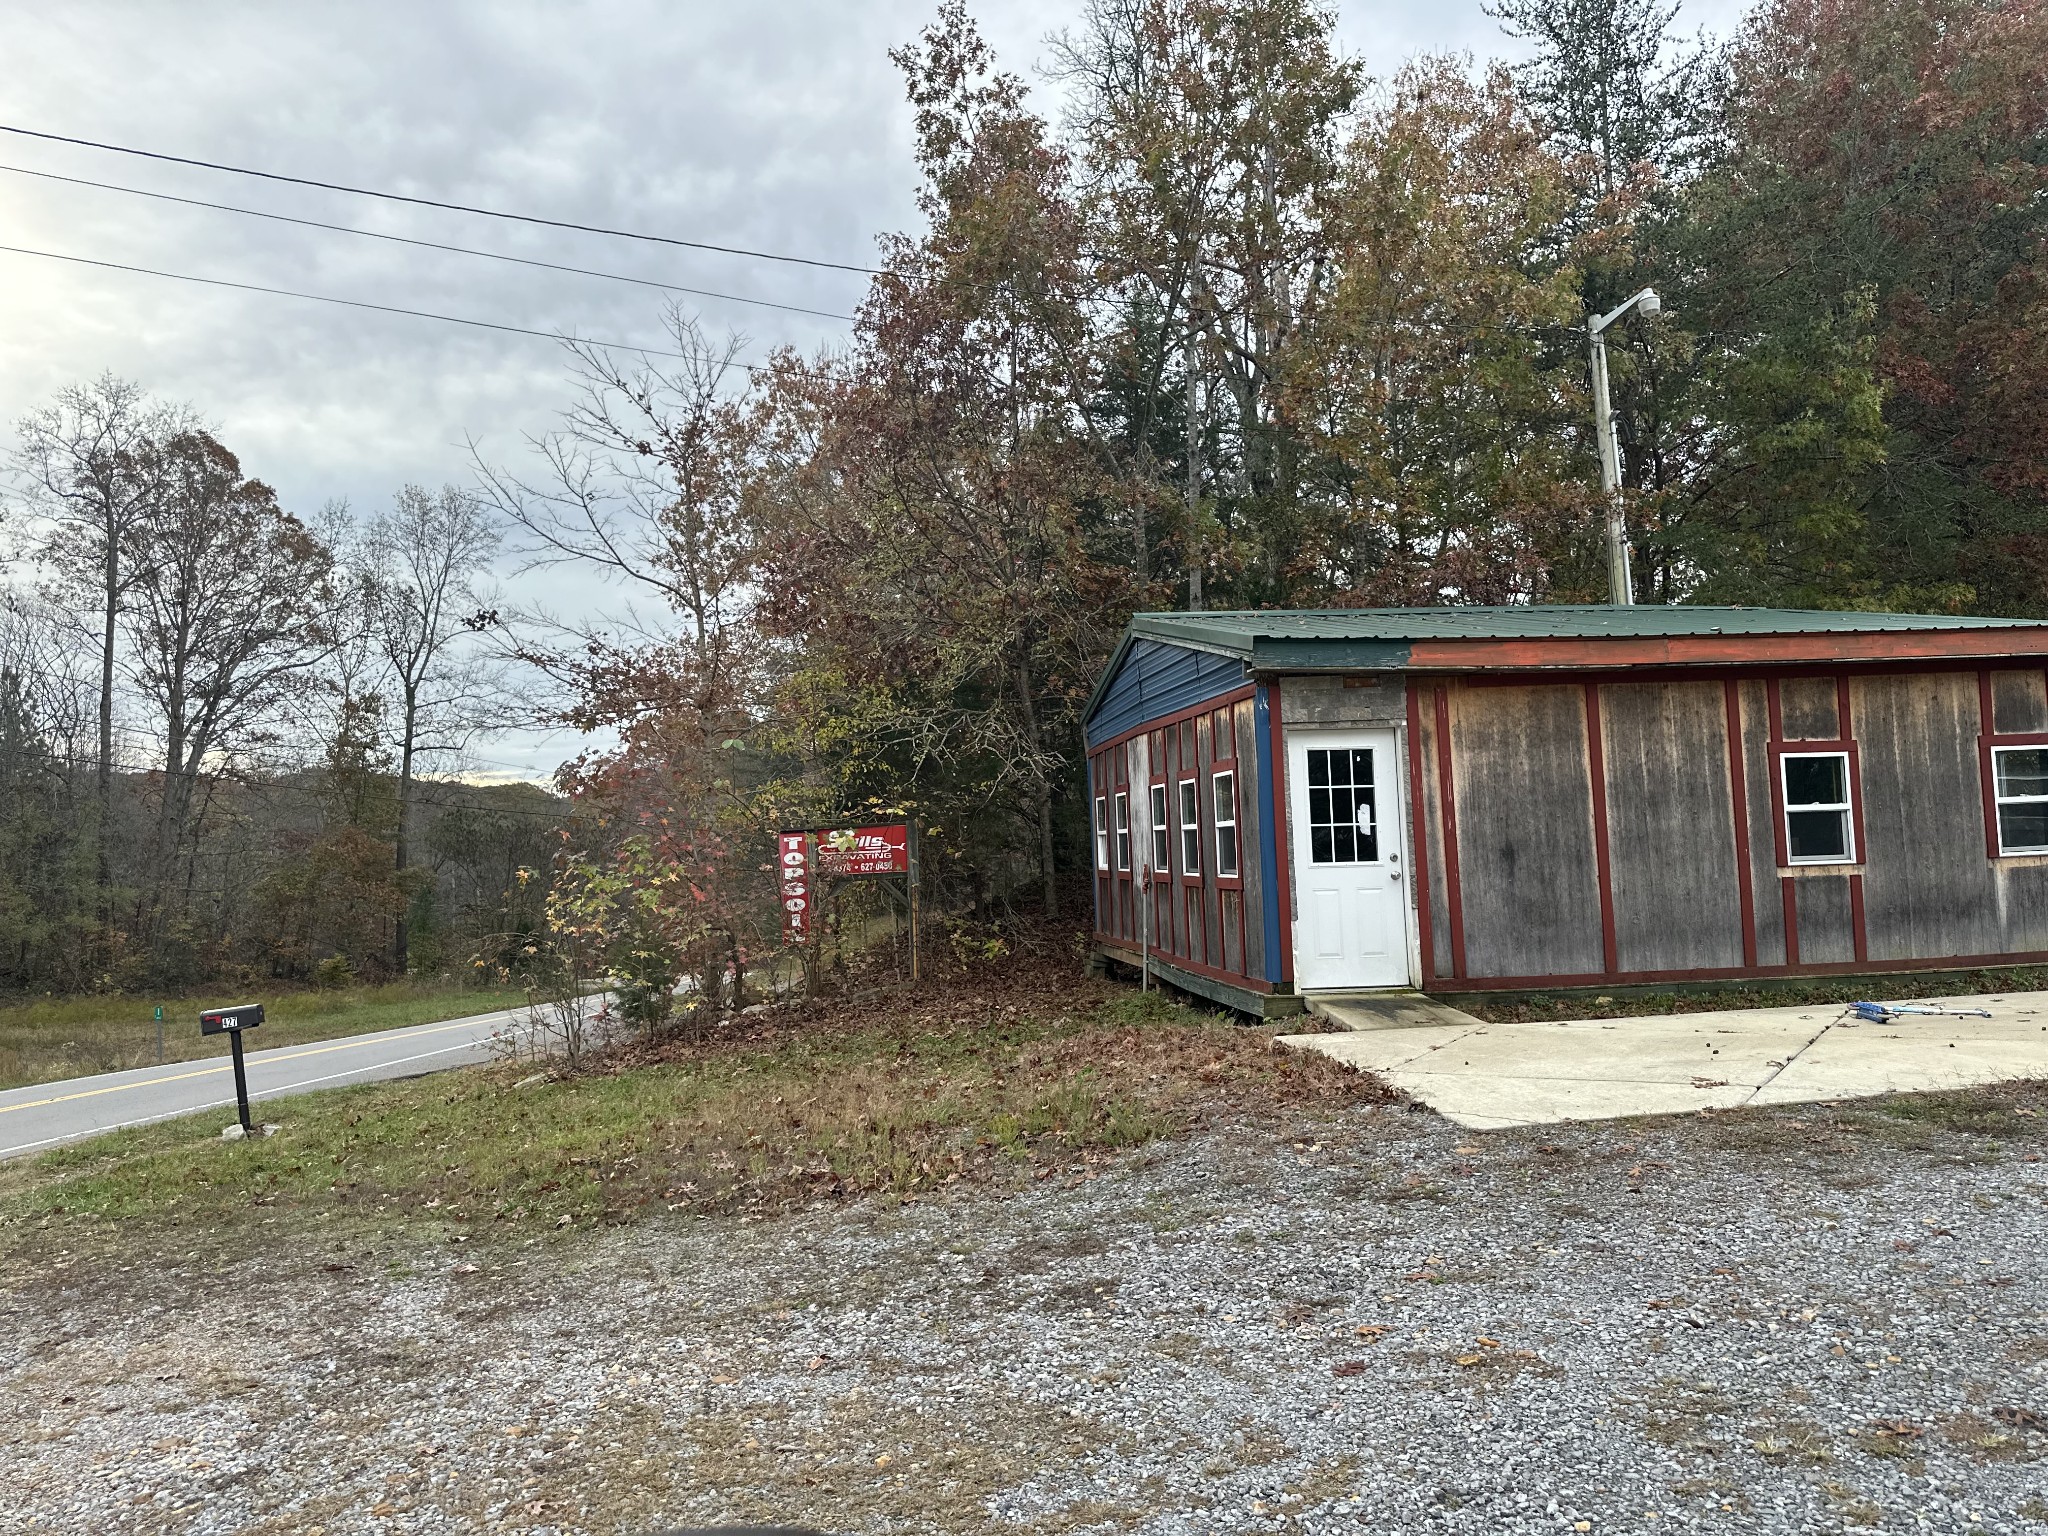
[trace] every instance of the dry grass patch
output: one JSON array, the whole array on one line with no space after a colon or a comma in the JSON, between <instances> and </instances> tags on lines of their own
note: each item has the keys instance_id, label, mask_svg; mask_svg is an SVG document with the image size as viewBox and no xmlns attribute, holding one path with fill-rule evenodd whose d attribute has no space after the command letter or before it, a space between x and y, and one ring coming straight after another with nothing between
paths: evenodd
<instances>
[{"instance_id":1,"label":"dry grass patch","mask_svg":"<svg viewBox=\"0 0 2048 1536\"><path fill-rule=\"evenodd\" d=\"M476 1069L297 1098L271 1107L283 1130L264 1141L221 1144L218 1114L112 1134L0 1173L12 1223L109 1219L215 1223L254 1213L342 1214L470 1226L624 1221L650 1212L773 1211L807 1201L873 1194L907 1197L960 1181L1076 1175L1101 1158L1219 1121L1338 1109L1390 1097L1375 1081L1320 1057L1273 1048L1273 1029L1251 1028L1053 967L1011 962L949 977L913 996L877 994L858 1004L822 1002L739 1018L705 1038L650 1043L599 1061L586 1071L532 1083L516 1068Z\"/></svg>"}]
</instances>

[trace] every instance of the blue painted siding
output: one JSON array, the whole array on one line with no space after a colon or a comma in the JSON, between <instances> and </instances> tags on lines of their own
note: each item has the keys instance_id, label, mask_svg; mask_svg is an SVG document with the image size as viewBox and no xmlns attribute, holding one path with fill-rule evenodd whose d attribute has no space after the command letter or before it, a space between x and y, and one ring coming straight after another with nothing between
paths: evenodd
<instances>
[{"instance_id":1,"label":"blue painted siding","mask_svg":"<svg viewBox=\"0 0 2048 1536\"><path fill-rule=\"evenodd\" d=\"M1260 685L1255 697L1257 779L1263 836L1258 854L1260 859L1262 903L1264 979L1277 988L1283 982L1280 902L1282 898L1278 864L1279 839L1287 835L1286 820L1275 811L1276 764L1273 759L1270 713L1272 689Z\"/></svg>"},{"instance_id":2,"label":"blue painted siding","mask_svg":"<svg viewBox=\"0 0 2048 1536\"><path fill-rule=\"evenodd\" d=\"M1189 708L1242 686L1247 675L1241 659L1140 638L1132 641L1087 723L1087 741L1091 748L1158 717Z\"/></svg>"}]
</instances>

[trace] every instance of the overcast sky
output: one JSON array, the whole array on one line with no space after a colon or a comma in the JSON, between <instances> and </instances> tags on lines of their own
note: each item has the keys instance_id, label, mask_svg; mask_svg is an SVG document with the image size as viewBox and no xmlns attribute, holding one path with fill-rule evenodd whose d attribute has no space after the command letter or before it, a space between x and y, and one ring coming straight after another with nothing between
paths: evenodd
<instances>
[{"instance_id":1,"label":"overcast sky","mask_svg":"<svg viewBox=\"0 0 2048 1536\"><path fill-rule=\"evenodd\" d=\"M271 5L65 3L0 10L4 124L414 195L857 264L872 261L877 233L914 226L908 113L886 52L930 19L932 0L519 3L507 0ZM516 460L524 434L548 430L566 397L564 361L555 343L0 253L0 424L6 428L59 387L110 370L209 416L246 466L303 514L338 496L374 508L402 483L468 482L470 438L497 460ZM661 295L649 290L241 217L17 174L28 169L583 266L844 314L859 300L859 276L516 225L270 183L0 133L1 241L9 246L484 319L539 330L659 346ZM1343 43L1382 76L1419 51L1508 51L1476 0L1385 0L1343 7ZM972 7L1005 66L1030 74L1048 34L1072 23L1080 4L983 0ZM839 322L738 303L693 299L713 330L742 329L758 355L783 342L807 346L843 333ZM534 735L485 748L490 767L540 777L576 744ZM1687 24L1727 28L1737 8L1718 0L1687 7Z\"/></svg>"}]
</instances>

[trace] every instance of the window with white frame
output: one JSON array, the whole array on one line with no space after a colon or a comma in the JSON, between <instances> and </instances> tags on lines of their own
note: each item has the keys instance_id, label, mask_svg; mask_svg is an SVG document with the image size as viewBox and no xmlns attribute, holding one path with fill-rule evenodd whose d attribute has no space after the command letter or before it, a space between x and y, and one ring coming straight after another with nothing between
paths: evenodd
<instances>
[{"instance_id":1,"label":"window with white frame","mask_svg":"<svg viewBox=\"0 0 2048 1536\"><path fill-rule=\"evenodd\" d=\"M1164 872L1168 867L1169 855L1168 799L1166 786L1162 783L1150 785L1150 833L1153 870Z\"/></svg>"},{"instance_id":2,"label":"window with white frame","mask_svg":"<svg viewBox=\"0 0 2048 1536\"><path fill-rule=\"evenodd\" d=\"M1116 868L1120 871L1129 871L1131 867L1131 846L1128 792L1118 791L1114 797L1114 833Z\"/></svg>"},{"instance_id":3,"label":"window with white frame","mask_svg":"<svg viewBox=\"0 0 2048 1536\"><path fill-rule=\"evenodd\" d=\"M1095 859L1097 871L1107 871L1111 866L1111 854L1108 799L1104 797L1097 797L1094 802L1094 825Z\"/></svg>"},{"instance_id":4,"label":"window with white frame","mask_svg":"<svg viewBox=\"0 0 2048 1536\"><path fill-rule=\"evenodd\" d=\"M1182 779L1178 785L1178 803L1182 874L1198 875L1202 868L1198 785L1195 779Z\"/></svg>"},{"instance_id":5,"label":"window with white frame","mask_svg":"<svg viewBox=\"0 0 2048 1536\"><path fill-rule=\"evenodd\" d=\"M1780 757L1788 860L1793 864L1851 863L1855 861L1849 753L1837 751L1784 754Z\"/></svg>"},{"instance_id":6,"label":"window with white frame","mask_svg":"<svg viewBox=\"0 0 2048 1536\"><path fill-rule=\"evenodd\" d=\"M2000 854L2048 853L2048 746L1993 747L1992 752Z\"/></svg>"},{"instance_id":7,"label":"window with white frame","mask_svg":"<svg viewBox=\"0 0 2048 1536\"><path fill-rule=\"evenodd\" d=\"M1212 774L1213 817L1215 830L1216 872L1219 877L1231 878L1239 875L1239 852L1235 798L1234 772L1225 771Z\"/></svg>"}]
</instances>

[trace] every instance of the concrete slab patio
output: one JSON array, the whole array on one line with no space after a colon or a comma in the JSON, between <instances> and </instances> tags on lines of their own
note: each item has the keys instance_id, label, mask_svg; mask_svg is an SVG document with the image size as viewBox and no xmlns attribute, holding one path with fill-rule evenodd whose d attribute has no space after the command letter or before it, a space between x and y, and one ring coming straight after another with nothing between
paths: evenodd
<instances>
[{"instance_id":1,"label":"concrete slab patio","mask_svg":"<svg viewBox=\"0 0 2048 1536\"><path fill-rule=\"evenodd\" d=\"M1342 1000L1317 1007L1341 1031L1280 1037L1283 1045L1322 1053L1380 1077L1458 1124L1479 1129L1950 1089L2017 1079L2048 1078L2048 991L1911 1001L1913 1006L1987 1010L1992 1016L1914 1015L1880 1024L1860 1022L1837 1004L1538 1023L1485 1023L1445 1009L1442 1021L1387 1023L1384 1011L1350 1011ZM1432 1017L1409 1009L1403 1019Z\"/></svg>"}]
</instances>

